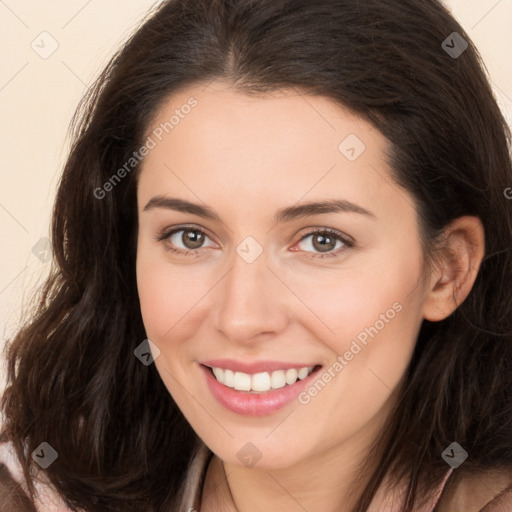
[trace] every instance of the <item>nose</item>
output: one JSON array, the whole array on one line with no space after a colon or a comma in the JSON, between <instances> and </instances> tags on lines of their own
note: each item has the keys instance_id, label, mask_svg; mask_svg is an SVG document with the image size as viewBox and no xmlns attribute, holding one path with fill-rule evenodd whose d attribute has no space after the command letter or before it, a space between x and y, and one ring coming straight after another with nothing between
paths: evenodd
<instances>
[{"instance_id":1,"label":"nose","mask_svg":"<svg viewBox=\"0 0 512 512\"><path fill-rule=\"evenodd\" d=\"M265 251L252 263L248 263L235 252L230 260L230 269L222 280L215 288L215 294L213 298L214 310L214 325L217 330L223 333L228 340L239 343L252 343L265 337L276 336L284 330L289 321L288 303L291 299L286 289L270 268Z\"/></svg>"}]
</instances>

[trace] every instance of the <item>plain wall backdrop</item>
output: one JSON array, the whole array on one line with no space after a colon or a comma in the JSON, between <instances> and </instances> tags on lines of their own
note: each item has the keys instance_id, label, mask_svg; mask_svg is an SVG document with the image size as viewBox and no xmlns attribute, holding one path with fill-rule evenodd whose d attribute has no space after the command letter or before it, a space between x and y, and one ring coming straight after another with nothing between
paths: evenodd
<instances>
[{"instance_id":1,"label":"plain wall backdrop","mask_svg":"<svg viewBox=\"0 0 512 512\"><path fill-rule=\"evenodd\" d=\"M28 312L22 309L36 284L41 283L49 270L51 254L47 241L50 231L50 218L58 180L62 170L68 147L67 131L71 117L82 95L115 50L155 2L147 0L56 0L52 2L38 2L34 0L0 0L1 65L0 70L1 147L0 226L2 238L0 277L0 350ZM512 125L512 61L509 52L512 47L512 0L446 0L446 4L478 47L488 70L498 101L508 120ZM0 358L0 394L4 384L3 362Z\"/></svg>"}]
</instances>

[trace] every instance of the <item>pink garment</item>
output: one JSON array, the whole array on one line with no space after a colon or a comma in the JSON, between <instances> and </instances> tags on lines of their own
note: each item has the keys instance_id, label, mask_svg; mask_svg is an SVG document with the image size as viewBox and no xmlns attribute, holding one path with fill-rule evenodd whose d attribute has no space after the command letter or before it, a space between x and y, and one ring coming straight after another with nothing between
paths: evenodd
<instances>
[{"instance_id":1,"label":"pink garment","mask_svg":"<svg viewBox=\"0 0 512 512\"><path fill-rule=\"evenodd\" d=\"M200 510L199 505L203 480L211 455L210 451L203 442L191 463L189 469L189 477L185 485L185 492L180 510ZM367 512L401 512L405 488L391 492L387 488L386 480L378 490ZM38 512L71 512L51 486L43 481L36 481L35 485L39 498L35 505ZM19 482L26 493L27 489L20 465L11 445L6 443L0 443L0 463L6 466L14 479ZM512 512L512 486L505 493L484 507L480 512ZM443 481L430 500L420 509L415 510L415 512L433 512L447 481L453 470L449 468Z\"/></svg>"},{"instance_id":2,"label":"pink garment","mask_svg":"<svg viewBox=\"0 0 512 512\"><path fill-rule=\"evenodd\" d=\"M200 512L200 508L202 485L210 457L212 453L204 443L200 442L197 448L197 451L189 466L189 479L185 484L184 495L180 505L179 510ZM379 488L367 512L401 512L404 499L405 488L396 489L391 492L389 489L389 480L385 480ZM422 507L415 510L414 512L432 512L453 469L449 468L447 471L443 481L430 500ZM512 493L510 498L512 504ZM512 512L512 508L508 512Z\"/></svg>"},{"instance_id":3,"label":"pink garment","mask_svg":"<svg viewBox=\"0 0 512 512\"><path fill-rule=\"evenodd\" d=\"M35 481L34 484L38 493L39 499L36 503L36 509L40 512L72 512L65 505L56 492L48 485L41 481ZM24 491L28 494L28 489L26 485L22 470L18 460L11 444L5 443L0 443L0 464L4 464L8 469L12 476L22 487Z\"/></svg>"},{"instance_id":4,"label":"pink garment","mask_svg":"<svg viewBox=\"0 0 512 512\"><path fill-rule=\"evenodd\" d=\"M389 480L385 478L383 483L379 488L367 512L401 512L403 504L405 500L405 486L393 493L386 491ZM447 480L453 471L453 468L448 469L442 482L435 492L432 498L422 507L414 511L416 512L432 512L440 497Z\"/></svg>"}]
</instances>

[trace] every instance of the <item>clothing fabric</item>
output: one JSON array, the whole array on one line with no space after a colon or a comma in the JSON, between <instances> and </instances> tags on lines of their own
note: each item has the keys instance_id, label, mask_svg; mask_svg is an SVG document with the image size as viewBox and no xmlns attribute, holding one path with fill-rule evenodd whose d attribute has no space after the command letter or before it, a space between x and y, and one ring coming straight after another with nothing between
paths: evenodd
<instances>
[{"instance_id":1,"label":"clothing fabric","mask_svg":"<svg viewBox=\"0 0 512 512\"><path fill-rule=\"evenodd\" d=\"M183 485L180 511L189 512L200 512L201 495L207 468L213 454L205 444L200 442L190 463L187 475ZM36 505L36 512L71 512L49 483L41 479L33 482L38 493L38 498ZM368 512L401 512L405 489L388 492L387 480L381 486L373 500ZM14 481L28 494L28 491L18 459L10 443L0 443L0 472L3 464ZM480 512L512 512L512 485L485 506ZM448 479L454 469L448 469L441 484L426 504L414 512L434 512L437 504ZM0 497L3 491L0 487Z\"/></svg>"},{"instance_id":2,"label":"clothing fabric","mask_svg":"<svg viewBox=\"0 0 512 512\"><path fill-rule=\"evenodd\" d=\"M37 491L39 499L36 503L36 508L37 512L71 512L51 486L43 480L35 480L34 485ZM0 466L3 464L7 469L14 480L20 485L22 490L28 495L28 490L19 461L10 443L0 443ZM3 512L3 506L0 510Z\"/></svg>"},{"instance_id":3,"label":"clothing fabric","mask_svg":"<svg viewBox=\"0 0 512 512\"><path fill-rule=\"evenodd\" d=\"M205 476L207 467L213 452L202 442L198 448L189 467L188 478L185 487L180 509L186 512L200 512L200 506L203 483ZM396 490L393 492L387 492L389 480L385 480L377 492L370 507L366 512L401 512L404 497L405 489ZM425 505L414 512L433 512L448 478L454 469L449 468L441 484ZM512 512L512 493L511 496L511 507L509 512Z\"/></svg>"}]
</instances>

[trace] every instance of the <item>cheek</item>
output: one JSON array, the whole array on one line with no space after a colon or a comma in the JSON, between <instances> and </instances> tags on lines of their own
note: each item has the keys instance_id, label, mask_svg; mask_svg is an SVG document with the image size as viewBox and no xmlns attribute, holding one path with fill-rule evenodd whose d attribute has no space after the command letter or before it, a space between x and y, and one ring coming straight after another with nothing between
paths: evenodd
<instances>
[{"instance_id":1,"label":"cheek","mask_svg":"<svg viewBox=\"0 0 512 512\"><path fill-rule=\"evenodd\" d=\"M314 282L303 273L299 278L297 273L292 287L313 314L304 315L302 321L333 353L333 361L339 356L344 357L347 366L343 372L362 382L361 375L366 375L370 367L392 386L398 382L410 359L422 318L422 287L418 285L421 267L420 255L412 251L389 251L372 255L371 260L360 261L353 265L347 265L340 271L316 273Z\"/></svg>"},{"instance_id":2,"label":"cheek","mask_svg":"<svg viewBox=\"0 0 512 512\"><path fill-rule=\"evenodd\" d=\"M171 265L166 257L166 253L159 247L150 247L147 243L139 242L136 266L138 293L143 321L148 337L156 342L161 350L168 348L169 344L164 342L175 337L185 338L193 335L195 323L187 322L191 317L196 315L201 309L200 299L205 295L210 287L207 272L200 272L196 269L191 273L192 267L187 265Z\"/></svg>"},{"instance_id":3,"label":"cheek","mask_svg":"<svg viewBox=\"0 0 512 512\"><path fill-rule=\"evenodd\" d=\"M417 276L414 267L404 272L405 265L395 271L388 269L384 277L377 268L368 270L369 266L362 266L358 269L353 268L321 276L317 273L313 280L302 276L290 286L301 299L309 312L302 318L311 318L310 328L315 330L319 338L339 345L340 351L346 343L367 327L373 326L377 321L381 327L381 319L395 321L399 316L396 311L414 299L413 289Z\"/></svg>"},{"instance_id":4,"label":"cheek","mask_svg":"<svg viewBox=\"0 0 512 512\"><path fill-rule=\"evenodd\" d=\"M325 387L320 383L314 383L301 398L301 404L306 404L307 416L306 420L313 430L321 420L326 425L332 440L342 435L348 436L370 420L385 404L403 376L411 357L421 320L421 289L415 286L417 275L412 264L407 270L407 266L396 266L402 269L389 274L384 283L378 281L379 272L356 272L339 281L343 285L335 286L326 282L322 293L315 287L315 292L309 295L308 306L321 314L322 321L334 330L335 334L328 331L323 323L312 321L308 326L333 353L331 366L324 370L330 373L329 380Z\"/></svg>"},{"instance_id":5,"label":"cheek","mask_svg":"<svg viewBox=\"0 0 512 512\"><path fill-rule=\"evenodd\" d=\"M137 258L137 285L142 317L148 338L156 340L160 338L160 334L166 323L167 319L165 312L166 305L168 305L171 294L168 293L170 289L162 278L163 270L162 265L150 257L146 257L147 253L144 249L139 246Z\"/></svg>"},{"instance_id":6,"label":"cheek","mask_svg":"<svg viewBox=\"0 0 512 512\"><path fill-rule=\"evenodd\" d=\"M137 250L136 271L137 285L142 317L146 332L149 338L157 342L160 338L160 334L166 322L165 308L169 301L169 287L165 281L165 267L157 256L159 248L152 248L148 242L143 240L139 237Z\"/></svg>"}]
</instances>

